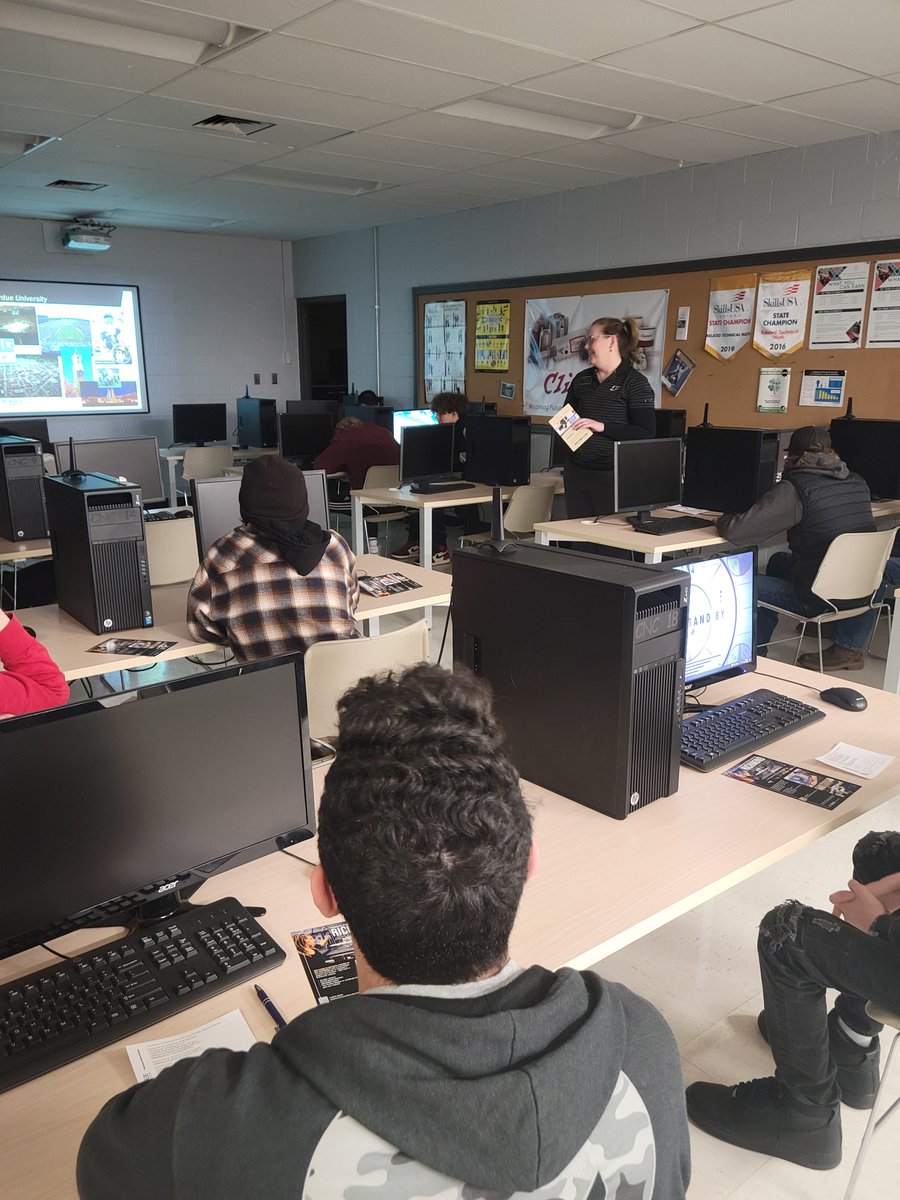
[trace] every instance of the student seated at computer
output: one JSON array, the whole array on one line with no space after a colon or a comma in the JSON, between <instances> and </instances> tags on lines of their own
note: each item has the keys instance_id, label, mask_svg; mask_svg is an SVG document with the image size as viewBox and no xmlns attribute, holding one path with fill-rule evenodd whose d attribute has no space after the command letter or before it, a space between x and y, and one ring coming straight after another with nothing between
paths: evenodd
<instances>
[{"instance_id":1,"label":"student seated at computer","mask_svg":"<svg viewBox=\"0 0 900 1200\"><path fill-rule=\"evenodd\" d=\"M367 471L371 466L398 465L400 460L400 447L390 430L370 421L364 422L355 417L345 417L337 423L330 444L313 460L313 467L330 473L345 472L348 481L329 480L329 494L332 495L331 484L345 483L345 491L361 489L364 485ZM340 495L334 494L333 499L343 499Z\"/></svg>"},{"instance_id":2,"label":"student seated at computer","mask_svg":"<svg viewBox=\"0 0 900 1200\"><path fill-rule=\"evenodd\" d=\"M266 1043L245 1052L214 1050L177 1064L109 1102L86 1133L79 1156L78 1181L81 1200L249 1197L284 1200L363 1196L370 1190L384 1197L640 1196L647 1200L681 1200L689 1182L689 1145L678 1056L670 1030L653 1007L626 988L592 973L519 966L508 958L508 941L526 879L535 866L531 818L485 690L470 674L422 664L398 676L363 679L339 704L338 755L325 781L319 816L319 865L311 875L312 898L328 921L343 913L354 937L361 993L303 1013Z\"/></svg>"},{"instance_id":3,"label":"student seated at computer","mask_svg":"<svg viewBox=\"0 0 900 1200\"><path fill-rule=\"evenodd\" d=\"M19 622L15 616L0 609L0 718L27 714L62 705L69 700L69 688L62 673L45 648Z\"/></svg>"},{"instance_id":4,"label":"student seated at computer","mask_svg":"<svg viewBox=\"0 0 900 1200\"><path fill-rule=\"evenodd\" d=\"M211 545L197 571L188 596L187 615L189 628L194 639L230 646L237 658L243 661L299 651L318 641L359 637L354 618L360 593L354 555L341 536L310 521L305 479L298 468L276 455L266 455L250 462L245 468L238 497L243 524Z\"/></svg>"},{"instance_id":5,"label":"student seated at computer","mask_svg":"<svg viewBox=\"0 0 900 1200\"><path fill-rule=\"evenodd\" d=\"M812 617L829 608L809 590L829 544L840 534L875 530L868 486L833 451L828 430L808 425L793 432L785 458L782 479L745 513L723 515L716 524L720 535L739 545L759 545L786 532L789 550L771 555L765 575L757 576L757 598ZM823 654L824 670L858 670L864 666L864 649L868 634L847 622L834 635L834 644ZM757 611L757 652L766 655L765 646L773 637L779 614L761 607ZM838 602L838 607L856 607L860 601Z\"/></svg>"}]
</instances>

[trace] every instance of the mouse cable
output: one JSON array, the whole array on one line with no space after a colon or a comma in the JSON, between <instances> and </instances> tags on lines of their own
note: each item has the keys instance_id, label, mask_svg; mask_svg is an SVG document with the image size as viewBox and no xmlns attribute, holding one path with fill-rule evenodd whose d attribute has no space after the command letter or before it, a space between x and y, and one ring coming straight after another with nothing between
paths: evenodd
<instances>
[{"instance_id":1,"label":"mouse cable","mask_svg":"<svg viewBox=\"0 0 900 1200\"><path fill-rule=\"evenodd\" d=\"M40 947L61 959L68 961L74 961L74 956L71 956L54 949L45 942L40 943Z\"/></svg>"},{"instance_id":2,"label":"mouse cable","mask_svg":"<svg viewBox=\"0 0 900 1200\"><path fill-rule=\"evenodd\" d=\"M311 861L299 855L284 847L280 847L280 852L281 852L315 869L319 864Z\"/></svg>"}]
</instances>

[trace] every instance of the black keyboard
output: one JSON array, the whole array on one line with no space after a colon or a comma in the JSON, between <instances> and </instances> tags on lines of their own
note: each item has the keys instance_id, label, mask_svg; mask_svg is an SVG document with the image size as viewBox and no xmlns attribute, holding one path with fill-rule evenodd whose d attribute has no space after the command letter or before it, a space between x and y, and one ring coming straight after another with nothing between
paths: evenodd
<instances>
[{"instance_id":1,"label":"black keyboard","mask_svg":"<svg viewBox=\"0 0 900 1200\"><path fill-rule=\"evenodd\" d=\"M455 480L456 481L424 481L420 483L413 483L408 486L411 493L422 494L472 489L476 486L474 483Z\"/></svg>"},{"instance_id":2,"label":"black keyboard","mask_svg":"<svg viewBox=\"0 0 900 1200\"><path fill-rule=\"evenodd\" d=\"M629 518L629 522L636 531L653 535L661 535L677 533L712 527L715 522L709 518L687 515L671 517L653 517L642 520L636 517Z\"/></svg>"},{"instance_id":3,"label":"black keyboard","mask_svg":"<svg viewBox=\"0 0 900 1200\"><path fill-rule=\"evenodd\" d=\"M286 955L236 899L228 898L203 907L194 908L162 924L134 934L0 987L0 1091L7 1090L140 1030L283 962Z\"/></svg>"},{"instance_id":4,"label":"black keyboard","mask_svg":"<svg viewBox=\"0 0 900 1200\"><path fill-rule=\"evenodd\" d=\"M824 717L824 712L794 699L766 689L759 689L749 694L685 719L683 723L681 739L681 762L704 772L713 770L724 762L750 753L762 746Z\"/></svg>"}]
</instances>

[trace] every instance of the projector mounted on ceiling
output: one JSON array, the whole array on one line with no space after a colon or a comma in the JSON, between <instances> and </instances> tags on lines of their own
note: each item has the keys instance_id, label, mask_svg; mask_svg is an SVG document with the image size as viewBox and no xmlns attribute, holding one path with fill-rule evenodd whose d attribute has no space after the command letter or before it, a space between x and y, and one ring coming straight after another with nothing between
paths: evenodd
<instances>
[{"instance_id":1,"label":"projector mounted on ceiling","mask_svg":"<svg viewBox=\"0 0 900 1200\"><path fill-rule=\"evenodd\" d=\"M111 234L115 227L110 225L103 225L93 222L77 222L64 227L62 231L62 243L67 250L86 252L95 252L108 250L112 244Z\"/></svg>"}]
</instances>

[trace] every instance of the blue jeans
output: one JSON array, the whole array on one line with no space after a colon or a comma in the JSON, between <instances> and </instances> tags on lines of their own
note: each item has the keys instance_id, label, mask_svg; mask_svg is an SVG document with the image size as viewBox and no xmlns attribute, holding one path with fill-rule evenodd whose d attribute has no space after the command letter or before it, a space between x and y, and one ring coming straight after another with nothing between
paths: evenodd
<instances>
[{"instance_id":1,"label":"blue jeans","mask_svg":"<svg viewBox=\"0 0 900 1200\"><path fill-rule=\"evenodd\" d=\"M793 1098L803 1104L829 1106L839 1101L835 1063L830 1053L825 988L836 988L840 993L834 1007L846 1025L862 1035L874 1036L883 1028L864 1012L868 999L894 1012L900 1011L900 945L863 932L827 912L806 907L791 899L766 914L760 925L758 947L768 1038L776 1066L776 1075ZM870 833L860 840L853 853L853 876L862 883L869 883L900 870L900 833Z\"/></svg>"}]
</instances>

